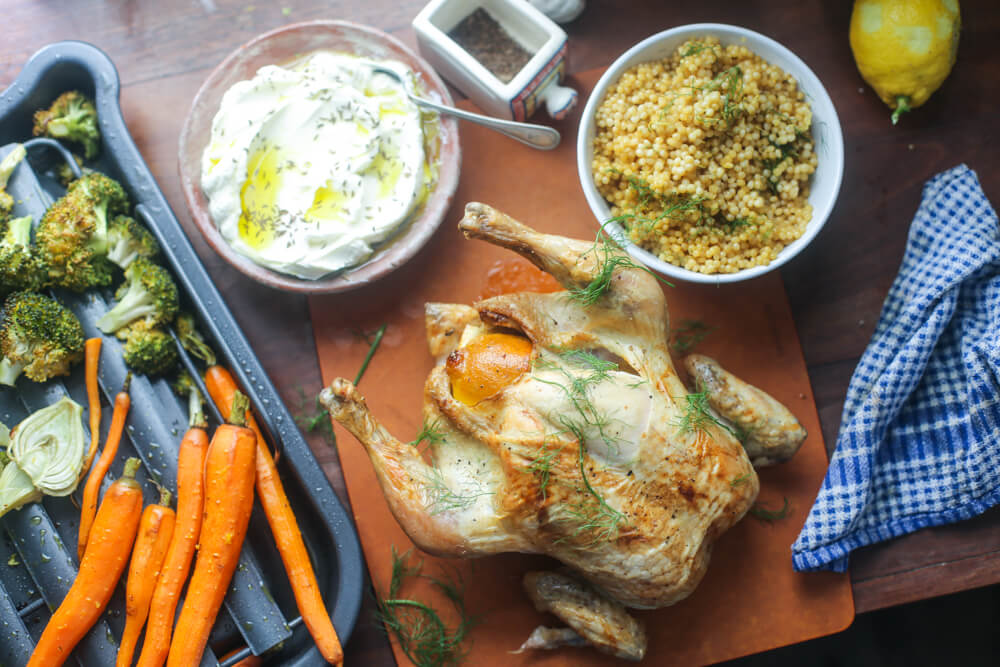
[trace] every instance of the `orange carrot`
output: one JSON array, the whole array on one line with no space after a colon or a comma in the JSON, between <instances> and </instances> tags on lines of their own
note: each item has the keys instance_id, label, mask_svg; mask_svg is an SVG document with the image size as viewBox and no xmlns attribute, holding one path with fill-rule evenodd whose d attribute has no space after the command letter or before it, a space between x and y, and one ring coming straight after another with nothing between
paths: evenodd
<instances>
[{"instance_id":1,"label":"orange carrot","mask_svg":"<svg viewBox=\"0 0 1000 667\"><path fill-rule=\"evenodd\" d=\"M126 418L131 404L128 391L131 377L128 374L122 389L115 397L112 419L106 443L94 468L91 472L85 484L78 535L78 558L82 561L97 507L100 486L116 455L124 428Z\"/></svg>"},{"instance_id":2,"label":"orange carrot","mask_svg":"<svg viewBox=\"0 0 1000 667\"><path fill-rule=\"evenodd\" d=\"M263 664L263 660L261 657L254 655L250 655L233 664L232 667L259 667ZM236 649L223 655L220 661L224 661L230 658L240 651L242 649Z\"/></svg>"},{"instance_id":3,"label":"orange carrot","mask_svg":"<svg viewBox=\"0 0 1000 667\"><path fill-rule=\"evenodd\" d=\"M141 485L133 478L141 462L133 457L126 464L122 477L110 486L96 515L88 548L82 561L77 576L65 598L53 614L41 636L28 663L28 667L58 667L66 661L72 650L102 614L125 568L135 539L143 504Z\"/></svg>"},{"instance_id":4,"label":"orange carrot","mask_svg":"<svg viewBox=\"0 0 1000 667\"><path fill-rule=\"evenodd\" d=\"M165 662L170 645L176 609L184 583L187 579L201 529L204 498L204 481L205 459L209 444L204 415L199 411L192 411L189 428L182 439L179 448L177 474L177 520L163 566L153 594L143 646L137 665L141 667L161 667Z\"/></svg>"},{"instance_id":5,"label":"orange carrot","mask_svg":"<svg viewBox=\"0 0 1000 667\"><path fill-rule=\"evenodd\" d=\"M249 410L246 417L248 425L257 435L256 488L292 588L298 609L323 658L335 666L343 663L343 653L339 638L321 596L317 579L297 523L262 433ZM227 410L238 387L229 370L217 365L209 368L205 374L206 388L223 415L228 418Z\"/></svg>"},{"instance_id":6,"label":"orange carrot","mask_svg":"<svg viewBox=\"0 0 1000 667\"><path fill-rule=\"evenodd\" d=\"M218 426L211 440L205 464L205 507L201 534L195 566L173 635L167 660L167 667L196 667L200 662L212 628L236 568L253 506L253 492L256 451L256 436L252 430L243 426L248 401L242 393L236 393L229 423Z\"/></svg>"},{"instance_id":7,"label":"orange carrot","mask_svg":"<svg viewBox=\"0 0 1000 667\"><path fill-rule=\"evenodd\" d=\"M175 513L169 506L171 495L169 491L161 488L160 503L147 506L142 515L129 569L126 588L126 622L117 656L116 667L130 667L139 636L146 622L152 597L175 525Z\"/></svg>"},{"instance_id":8,"label":"orange carrot","mask_svg":"<svg viewBox=\"0 0 1000 667\"><path fill-rule=\"evenodd\" d=\"M81 480L86 475L90 468L99 446L100 437L101 407L98 383L98 377L99 359L103 340L100 336L85 340L85 380L88 399L88 408L91 442L80 473Z\"/></svg>"}]
</instances>

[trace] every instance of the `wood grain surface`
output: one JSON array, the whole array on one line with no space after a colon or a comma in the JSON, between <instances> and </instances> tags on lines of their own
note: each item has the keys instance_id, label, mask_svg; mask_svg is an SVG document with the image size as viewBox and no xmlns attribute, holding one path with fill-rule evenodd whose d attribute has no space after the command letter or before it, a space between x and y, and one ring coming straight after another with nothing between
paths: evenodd
<instances>
[{"instance_id":1,"label":"wood grain surface","mask_svg":"<svg viewBox=\"0 0 1000 667\"><path fill-rule=\"evenodd\" d=\"M814 0L703 0L693 3L590 0L584 13L568 26L570 72L606 65L629 46L654 32L681 24L706 21L729 23L757 30L781 42L803 58L825 84L837 108L845 136L846 170L838 206L821 234L808 249L781 270L802 344L827 445L834 445L844 396L852 371L873 330L886 293L896 273L923 182L936 173L964 162L976 171L991 202L1000 202L1000 160L996 146L1000 115L1000 89L994 83L1000 67L1000 9L994 0L963 0L963 30L955 70L927 104L891 127L886 109L856 72L847 39L851 3ZM177 140L186 110L204 76L233 48L262 32L287 23L319 18L346 19L378 27L415 46L411 20L425 3L412 0L282 0L278 2L239 0L4 0L0 63L0 87L10 82L33 52L47 43L65 39L87 40L107 52L120 70L124 114L135 140L201 256L289 406L296 409L301 391L314 395L320 382L306 299L256 285L221 262L196 235L181 197L176 165ZM960 524L927 530L860 551L851 559L856 605L859 612L1000 582L1000 510ZM393 664L385 641L370 624L367 608L346 651L352 664ZM318 436L309 440L337 492L347 501L336 452Z\"/></svg>"}]
</instances>

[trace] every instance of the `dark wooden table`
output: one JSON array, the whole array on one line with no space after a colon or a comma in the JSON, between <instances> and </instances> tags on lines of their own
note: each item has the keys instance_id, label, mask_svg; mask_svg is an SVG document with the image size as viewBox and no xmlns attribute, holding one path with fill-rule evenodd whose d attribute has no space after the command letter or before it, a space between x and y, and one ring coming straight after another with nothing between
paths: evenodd
<instances>
[{"instance_id":1,"label":"dark wooden table","mask_svg":"<svg viewBox=\"0 0 1000 667\"><path fill-rule=\"evenodd\" d=\"M955 71L926 105L892 128L886 110L856 72L847 38L851 3L814 0L702 0L697 3L590 0L584 15L565 27L570 37L569 71L602 67L635 42L662 29L693 22L722 22L744 26L775 38L803 58L825 84L837 108L845 135L846 171L838 205L822 233L802 255L782 269L818 405L826 443L834 444L847 383L877 321L883 300L896 273L924 181L941 171L964 162L977 171L987 196L1000 203L1000 159L996 140L1000 132L1000 89L994 84L1000 68L1000 10L994 0L965 0L962 5L964 27ZM410 21L424 4L419 0L284 0L280 2L217 0L4 0L0 45L0 87L9 84L32 53L47 43L71 38L92 42L110 55L121 74L123 112L135 140L201 256L289 406L296 409L302 391L313 395L321 386L306 299L260 287L225 265L201 240L190 221L178 183L176 160L179 129L191 100L205 75L232 49L261 32L289 23L317 19L346 19L384 29L416 48ZM931 529L862 550L852 557L851 573L858 613L999 582L1000 578L1000 509L977 518L953 526ZM393 664L387 643L371 624L366 610L347 649L349 664ZM338 494L347 502L336 452L316 436L309 440Z\"/></svg>"}]
</instances>

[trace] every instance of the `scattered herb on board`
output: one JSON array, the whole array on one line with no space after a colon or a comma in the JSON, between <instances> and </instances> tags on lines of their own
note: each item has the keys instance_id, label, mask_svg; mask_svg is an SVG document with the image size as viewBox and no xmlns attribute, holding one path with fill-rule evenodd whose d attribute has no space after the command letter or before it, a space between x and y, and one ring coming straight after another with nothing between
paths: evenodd
<instances>
[{"instance_id":1,"label":"scattered herb on board","mask_svg":"<svg viewBox=\"0 0 1000 667\"><path fill-rule=\"evenodd\" d=\"M370 340L368 336L364 335L365 340L369 340L370 347L354 381L354 385L357 386L364 374L374 354L379 346L387 328L387 324L382 324Z\"/></svg>"},{"instance_id":2,"label":"scattered herb on board","mask_svg":"<svg viewBox=\"0 0 1000 667\"><path fill-rule=\"evenodd\" d=\"M295 418L296 423L307 433L318 432L328 444L335 445L336 441L331 419L325 407L320 403L318 394L310 400L305 391L302 387L298 387L298 403Z\"/></svg>"},{"instance_id":3,"label":"scattered herb on board","mask_svg":"<svg viewBox=\"0 0 1000 667\"><path fill-rule=\"evenodd\" d=\"M771 510L758 503L750 508L749 512L754 518L768 523L783 519L789 515L790 505L788 498L784 497L783 507L779 510Z\"/></svg>"},{"instance_id":4,"label":"scattered herb on board","mask_svg":"<svg viewBox=\"0 0 1000 667\"><path fill-rule=\"evenodd\" d=\"M678 354L684 354L688 352L703 340L710 333L716 329L716 327L695 319L685 319L680 321L679 326L671 330L670 339L670 343L672 350Z\"/></svg>"},{"instance_id":5,"label":"scattered herb on board","mask_svg":"<svg viewBox=\"0 0 1000 667\"><path fill-rule=\"evenodd\" d=\"M523 47L483 8L478 8L448 32L448 36L502 82L509 83L533 56Z\"/></svg>"},{"instance_id":6,"label":"scattered herb on board","mask_svg":"<svg viewBox=\"0 0 1000 667\"><path fill-rule=\"evenodd\" d=\"M461 644L477 621L468 614L464 604L461 582L452 577L441 579L422 574L422 561L413 559L410 550L400 556L393 546L392 551L392 573L387 597L376 599L376 616L396 639L405 655L418 667L453 667L461 663L464 656ZM400 594L406 581L419 577L426 578L450 602L458 616L457 626L449 628L436 610L424 601L402 598Z\"/></svg>"}]
</instances>

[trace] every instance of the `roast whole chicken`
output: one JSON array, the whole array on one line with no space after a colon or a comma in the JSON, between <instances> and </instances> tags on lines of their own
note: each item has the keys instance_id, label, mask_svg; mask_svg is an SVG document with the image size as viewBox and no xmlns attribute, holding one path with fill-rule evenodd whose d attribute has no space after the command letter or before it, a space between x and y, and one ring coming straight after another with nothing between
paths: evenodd
<instances>
[{"instance_id":1,"label":"roast whole chicken","mask_svg":"<svg viewBox=\"0 0 1000 667\"><path fill-rule=\"evenodd\" d=\"M509 552L544 553L564 564L559 571L528 573L524 583L535 606L560 618L569 627L537 629L523 649L587 643L613 655L640 660L647 645L643 628L624 608L660 608L682 600L695 589L707 569L713 541L742 518L755 501L760 484L753 465L775 463L791 457L806 436L795 417L772 397L732 376L710 358L693 355L684 360L692 388L687 388L673 366L668 345L669 321L665 295L656 278L631 263L615 245L540 234L488 206L470 202L459 226L466 236L510 248L553 276L566 290L552 293L512 293L485 299L472 306L436 303L425 305L429 350L437 360L424 385L424 428L418 442L401 442L381 426L351 382L339 378L321 393L322 404L366 447L392 513L416 545L436 555L467 557Z\"/></svg>"}]
</instances>

